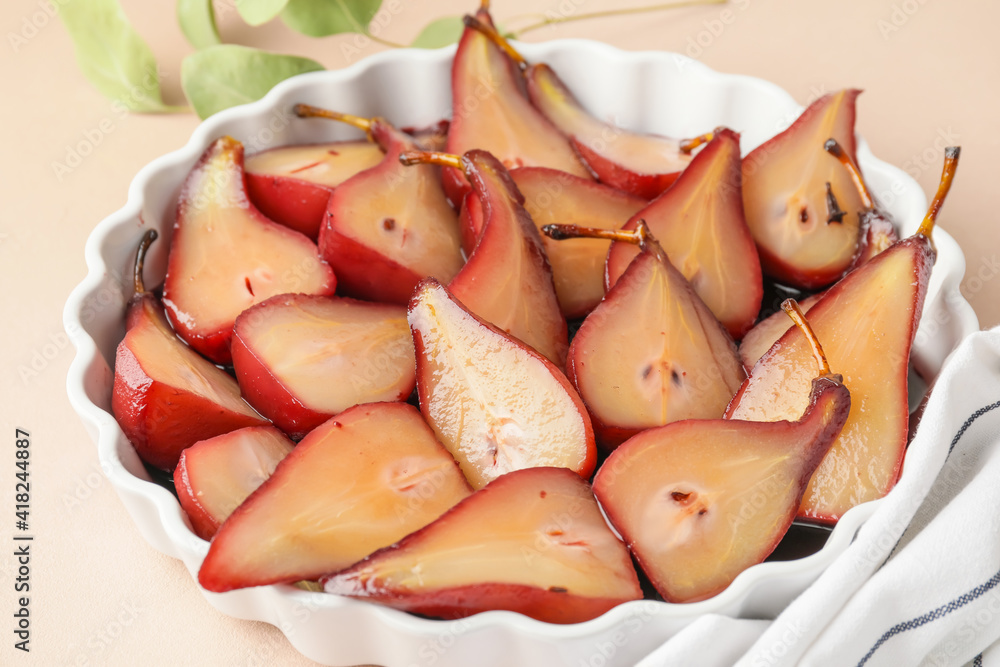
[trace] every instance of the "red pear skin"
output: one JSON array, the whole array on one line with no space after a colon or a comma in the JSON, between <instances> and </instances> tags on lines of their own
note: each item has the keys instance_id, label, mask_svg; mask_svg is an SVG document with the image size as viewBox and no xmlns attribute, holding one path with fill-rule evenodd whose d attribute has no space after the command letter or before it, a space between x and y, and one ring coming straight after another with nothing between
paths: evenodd
<instances>
[{"instance_id":1,"label":"red pear skin","mask_svg":"<svg viewBox=\"0 0 1000 667\"><path fill-rule=\"evenodd\" d=\"M273 474L230 515L217 532L199 571L198 580L207 591L220 592L254 586L312 580L344 568L430 523L471 492L453 458L444 450L413 406L403 403L377 403L353 407L313 430L279 463Z\"/></svg>"},{"instance_id":2,"label":"red pear skin","mask_svg":"<svg viewBox=\"0 0 1000 667\"><path fill-rule=\"evenodd\" d=\"M352 176L377 164L385 157L379 147L367 141L345 141L330 143L284 146L263 151L246 157L245 165L247 190L251 201L267 218L300 232L316 241L332 190Z\"/></svg>"},{"instance_id":3,"label":"red pear skin","mask_svg":"<svg viewBox=\"0 0 1000 667\"><path fill-rule=\"evenodd\" d=\"M564 134L570 139L571 144L595 177L603 183L647 200L653 199L669 188L691 161L691 155L681 150L681 141L662 136L632 132L597 119L585 109L554 71L546 64L536 64L528 67L525 73L527 92L533 104Z\"/></svg>"},{"instance_id":4,"label":"red pear skin","mask_svg":"<svg viewBox=\"0 0 1000 667\"><path fill-rule=\"evenodd\" d=\"M189 519L196 534L203 539L211 540L221 524L243 501L271 475L278 464L294 448L294 443L273 426L255 426L241 429L196 443L183 451L173 477L179 501Z\"/></svg>"},{"instance_id":5,"label":"red pear skin","mask_svg":"<svg viewBox=\"0 0 1000 667\"><path fill-rule=\"evenodd\" d=\"M492 153L509 169L525 166L542 166L557 169L585 178L591 177L565 138L530 102L525 94L523 76L514 61L487 37L474 28L466 27L458 45L451 72L453 109L446 147L447 152L461 155L473 149L481 149ZM460 171L447 167L442 170L442 181L451 201L458 209L470 187ZM480 8L475 17L482 23L492 27L493 23L488 11Z\"/></svg>"},{"instance_id":6,"label":"red pear skin","mask_svg":"<svg viewBox=\"0 0 1000 667\"><path fill-rule=\"evenodd\" d=\"M146 250L158 234L151 230L146 232L137 254L134 277L135 291L129 302L126 315L126 335L117 347L111 403L112 413L141 458L154 467L172 471L183 450L198 441L244 427L267 423L239 397L239 389L232 377L204 359L180 340L171 329L155 296L145 290L142 280L142 267Z\"/></svg>"},{"instance_id":7,"label":"red pear skin","mask_svg":"<svg viewBox=\"0 0 1000 667\"><path fill-rule=\"evenodd\" d=\"M594 480L594 492L610 521L626 541L637 562L666 601L691 602L706 599L724 591L743 570L762 561L774 550L794 519L808 481L848 418L852 397L836 375L814 378L806 411L798 421L762 422L714 420L685 420L644 431L622 444L603 464Z\"/></svg>"},{"instance_id":8,"label":"red pear skin","mask_svg":"<svg viewBox=\"0 0 1000 667\"><path fill-rule=\"evenodd\" d=\"M419 284L410 305L408 315L417 354L417 387L422 413L446 448L454 455L473 487L478 489L502 474L526 467L563 466L588 479L597 461L594 434L585 406L561 370L538 352L473 314L431 278Z\"/></svg>"},{"instance_id":9,"label":"red pear skin","mask_svg":"<svg viewBox=\"0 0 1000 667\"><path fill-rule=\"evenodd\" d=\"M625 545L609 530L587 483L564 468L533 468L507 473L460 503L431 524L341 572L322 580L326 592L369 600L422 615L453 619L491 610L514 611L547 623L580 623L598 617L617 605L643 596Z\"/></svg>"},{"instance_id":10,"label":"red pear skin","mask_svg":"<svg viewBox=\"0 0 1000 667\"><path fill-rule=\"evenodd\" d=\"M907 440L908 416L908 361L935 255L930 239L919 235L902 240L853 271L824 293L809 311L809 319L830 360L831 367L842 373L855 405L845 427L813 477L798 513L802 518L824 523L835 523L850 507L882 497L894 486L900 473ZM759 360L727 409L726 418L759 421L793 420L803 413L811 375L815 368L806 340L798 329L788 330Z\"/></svg>"},{"instance_id":11,"label":"red pear skin","mask_svg":"<svg viewBox=\"0 0 1000 667\"><path fill-rule=\"evenodd\" d=\"M242 144L227 136L217 140L207 149L182 186L170 249L163 301L172 325L189 345L216 363L227 364L232 360L229 349L234 321L243 310L276 294L287 293L333 294L337 281L331 268L319 258L316 246L306 236L266 219L248 199L244 177Z\"/></svg>"},{"instance_id":12,"label":"red pear skin","mask_svg":"<svg viewBox=\"0 0 1000 667\"><path fill-rule=\"evenodd\" d=\"M633 216L623 229L634 229L639 219L644 220L675 266L692 285L697 293L734 339L738 340L752 327L760 310L763 288L760 260L743 212L739 134L721 127L713 133L713 138L693 159L671 188ZM633 244L613 243L606 260L607 285L613 285L640 250Z\"/></svg>"},{"instance_id":13,"label":"red pear skin","mask_svg":"<svg viewBox=\"0 0 1000 667\"><path fill-rule=\"evenodd\" d=\"M241 428L267 422L240 398L238 386L232 377L203 358L177 338L152 295L146 295L131 307L129 330L117 349L112 396L112 412L126 436L146 463L163 470L173 470L183 450L198 441Z\"/></svg>"},{"instance_id":14,"label":"red pear skin","mask_svg":"<svg viewBox=\"0 0 1000 667\"><path fill-rule=\"evenodd\" d=\"M646 205L645 200L613 188L559 171L541 167L525 167L511 171L511 176L525 200L524 205L538 230L548 224L569 224L615 230ZM555 289L562 313L568 319L581 318L592 310L604 296L605 265L609 243L591 239L572 239L556 242L543 235L541 239L552 270ZM473 249L482 229L482 208L477 197L471 195L466 197L460 217L463 234L463 248Z\"/></svg>"},{"instance_id":15,"label":"red pear skin","mask_svg":"<svg viewBox=\"0 0 1000 667\"><path fill-rule=\"evenodd\" d=\"M343 298L305 295L278 295L245 311L236 319L232 349L234 370L245 399L292 438L300 438L332 416L361 403L406 400L415 387L414 351L404 307Z\"/></svg>"},{"instance_id":16,"label":"red pear skin","mask_svg":"<svg viewBox=\"0 0 1000 667\"><path fill-rule=\"evenodd\" d=\"M595 310L584 320L570 347L566 372L589 409L599 443L610 450L642 430L679 420L694 418L709 419L721 417L731 397L746 377L732 339L683 276L670 263L654 239L633 261Z\"/></svg>"},{"instance_id":17,"label":"red pear skin","mask_svg":"<svg viewBox=\"0 0 1000 667\"><path fill-rule=\"evenodd\" d=\"M865 208L851 176L835 158L825 152L824 143L830 138L836 139L856 165L854 129L856 98L861 91L852 89L826 95L810 105L790 127L751 152L743 161L743 196L746 219L759 251L763 271L780 283L803 289L816 290L835 282L853 266L860 251L863 228L859 213ZM832 208L826 183L837 204Z\"/></svg>"},{"instance_id":18,"label":"red pear skin","mask_svg":"<svg viewBox=\"0 0 1000 667\"><path fill-rule=\"evenodd\" d=\"M524 200L508 172L496 158L484 151L474 150L462 157L475 196L479 197L483 219L483 230L475 248L465 265L448 285L449 291L474 314L528 344L561 368L565 365L568 336L566 321L561 312L551 270L539 232L523 204Z\"/></svg>"},{"instance_id":19,"label":"red pear skin","mask_svg":"<svg viewBox=\"0 0 1000 667\"><path fill-rule=\"evenodd\" d=\"M372 119L369 133L385 152L385 157L378 165L356 175L337 187L330 198L319 238L321 255L334 268L342 294L375 301L406 305L417 282L428 275L446 283L456 275L463 264L457 216L441 188L437 167L428 164L409 166L400 165L399 154L420 148L416 140L380 119Z\"/></svg>"}]
</instances>

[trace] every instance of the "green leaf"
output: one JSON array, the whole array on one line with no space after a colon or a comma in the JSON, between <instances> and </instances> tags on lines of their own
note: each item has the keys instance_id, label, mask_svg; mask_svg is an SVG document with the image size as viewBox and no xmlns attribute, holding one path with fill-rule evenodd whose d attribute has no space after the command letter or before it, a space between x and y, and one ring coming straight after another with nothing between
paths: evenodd
<instances>
[{"instance_id":1,"label":"green leaf","mask_svg":"<svg viewBox=\"0 0 1000 667\"><path fill-rule=\"evenodd\" d=\"M222 43L216 25L214 11L211 0L178 0L177 7L178 21L182 31L191 45L198 49Z\"/></svg>"},{"instance_id":2,"label":"green leaf","mask_svg":"<svg viewBox=\"0 0 1000 667\"><path fill-rule=\"evenodd\" d=\"M235 4L238 12L245 22L252 26L259 26L269 21L277 16L285 8L289 0L235 0Z\"/></svg>"},{"instance_id":3,"label":"green leaf","mask_svg":"<svg viewBox=\"0 0 1000 667\"><path fill-rule=\"evenodd\" d=\"M148 46L132 27L117 0L74 0L59 5L59 14L74 43L78 64L86 77L102 94L117 101L132 111L147 112L173 111L178 109L164 105L161 95L156 62Z\"/></svg>"},{"instance_id":4,"label":"green leaf","mask_svg":"<svg viewBox=\"0 0 1000 667\"><path fill-rule=\"evenodd\" d=\"M454 16L440 18L428 24L410 45L415 48L435 49L455 43L461 36L465 26L461 17Z\"/></svg>"},{"instance_id":5,"label":"green leaf","mask_svg":"<svg viewBox=\"0 0 1000 667\"><path fill-rule=\"evenodd\" d=\"M290 0L281 15L283 21L291 28L307 36L320 37L342 33L352 33L367 34L369 24L380 8L381 0Z\"/></svg>"},{"instance_id":6,"label":"green leaf","mask_svg":"<svg viewBox=\"0 0 1000 667\"><path fill-rule=\"evenodd\" d=\"M184 92L199 116L203 119L221 110L260 99L277 83L297 74L325 69L317 62L306 58L270 53L238 45L224 44L209 47L187 56L181 66L181 81Z\"/></svg>"}]
</instances>

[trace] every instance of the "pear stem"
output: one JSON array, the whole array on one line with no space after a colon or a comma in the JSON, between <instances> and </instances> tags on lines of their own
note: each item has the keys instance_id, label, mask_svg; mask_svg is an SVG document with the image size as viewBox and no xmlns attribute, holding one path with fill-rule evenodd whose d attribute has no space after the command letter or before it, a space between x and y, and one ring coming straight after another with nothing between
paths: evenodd
<instances>
[{"instance_id":1,"label":"pear stem","mask_svg":"<svg viewBox=\"0 0 1000 667\"><path fill-rule=\"evenodd\" d=\"M550 224L542 226L541 231L554 240L563 240L575 238L592 238L629 243L644 248L652 241L656 243L645 221L640 219L633 230L617 229L607 229L581 226L573 224Z\"/></svg>"},{"instance_id":2,"label":"pear stem","mask_svg":"<svg viewBox=\"0 0 1000 667\"><path fill-rule=\"evenodd\" d=\"M526 59L511 45L509 41L492 27L484 23L474 16L468 15L463 16L463 22L465 26L476 30L481 33L507 54L518 66L523 72L528 66Z\"/></svg>"},{"instance_id":3,"label":"pear stem","mask_svg":"<svg viewBox=\"0 0 1000 667\"><path fill-rule=\"evenodd\" d=\"M824 351L819 341L799 305L794 299L786 299L781 305L782 310L789 316L798 328L802 331L810 345L819 366L819 375L830 375L831 373L828 361Z\"/></svg>"},{"instance_id":4,"label":"pear stem","mask_svg":"<svg viewBox=\"0 0 1000 667\"><path fill-rule=\"evenodd\" d=\"M645 253L650 253L657 257L659 261L669 265L669 260L659 243L650 231L645 220L639 218L634 229L630 230L620 229L606 229L580 226L571 224L552 224L544 225L541 229L542 233L555 240L565 240L575 238L592 238L608 240L615 242L623 242L638 246Z\"/></svg>"},{"instance_id":5,"label":"pear stem","mask_svg":"<svg viewBox=\"0 0 1000 667\"><path fill-rule=\"evenodd\" d=\"M951 187L958 164L961 148L956 146L946 148L944 152L944 162L942 174L938 189L921 224L916 233L930 239L935 225L937 216Z\"/></svg>"},{"instance_id":6,"label":"pear stem","mask_svg":"<svg viewBox=\"0 0 1000 667\"><path fill-rule=\"evenodd\" d=\"M418 164L433 164L460 169L465 173L466 169L464 161L461 156L444 152L411 150L402 152L399 156L399 161L404 165L408 166Z\"/></svg>"},{"instance_id":7,"label":"pear stem","mask_svg":"<svg viewBox=\"0 0 1000 667\"><path fill-rule=\"evenodd\" d=\"M625 8L621 9L607 10L561 16L549 16L538 22L509 33L515 39L528 32L543 28L550 25L566 23L580 20L642 13L696 6L723 4L729 0L688 0L680 2L664 3L656 5Z\"/></svg>"},{"instance_id":8,"label":"pear stem","mask_svg":"<svg viewBox=\"0 0 1000 667\"><path fill-rule=\"evenodd\" d=\"M300 103L293 106L293 111L299 118L320 118L341 121L369 133L374 120L345 113L338 112Z\"/></svg>"},{"instance_id":9,"label":"pear stem","mask_svg":"<svg viewBox=\"0 0 1000 667\"><path fill-rule=\"evenodd\" d=\"M689 155L694 150L700 146L709 143L714 137L715 132L713 131L691 138L680 141L679 148L680 152Z\"/></svg>"},{"instance_id":10,"label":"pear stem","mask_svg":"<svg viewBox=\"0 0 1000 667\"><path fill-rule=\"evenodd\" d=\"M824 145L824 149L839 160L849 172L862 200L863 205L868 209L873 209L874 205L873 200L867 187L863 180L859 169L848 154L844 151L835 138L829 138Z\"/></svg>"},{"instance_id":11,"label":"pear stem","mask_svg":"<svg viewBox=\"0 0 1000 667\"><path fill-rule=\"evenodd\" d=\"M135 294L140 295L146 293L146 291L143 280L143 269L145 257L149 247L158 237L158 232L154 229L149 229L144 234L141 239L137 250L134 267L133 277Z\"/></svg>"}]
</instances>

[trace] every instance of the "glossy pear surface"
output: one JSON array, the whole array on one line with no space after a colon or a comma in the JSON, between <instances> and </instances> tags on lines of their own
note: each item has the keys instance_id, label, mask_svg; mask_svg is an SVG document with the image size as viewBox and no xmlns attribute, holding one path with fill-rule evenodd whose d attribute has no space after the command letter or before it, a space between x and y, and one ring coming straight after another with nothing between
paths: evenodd
<instances>
[{"instance_id":1,"label":"glossy pear surface","mask_svg":"<svg viewBox=\"0 0 1000 667\"><path fill-rule=\"evenodd\" d=\"M377 164L384 158L379 147L367 141L345 141L341 142L284 146L263 151L246 157L245 164L247 188L251 202L268 218L316 239L333 189L352 176Z\"/></svg>"},{"instance_id":2,"label":"glossy pear surface","mask_svg":"<svg viewBox=\"0 0 1000 667\"><path fill-rule=\"evenodd\" d=\"M239 389L232 377L206 360L176 337L152 294L135 297L130 308L128 330L117 349L112 394L112 413L141 458L152 466L173 471L183 450L198 441L240 428L267 423L239 396Z\"/></svg>"},{"instance_id":3,"label":"glossy pear surface","mask_svg":"<svg viewBox=\"0 0 1000 667\"><path fill-rule=\"evenodd\" d=\"M746 219L758 247L764 272L780 283L803 289L819 289L839 279L853 264L860 250L862 226L859 214L865 208L849 173L838 160L823 149L828 138L835 138L856 164L854 131L856 98L860 90L843 90L818 99L786 130L751 152L743 161L743 195ZM827 191L827 183L836 201L837 208L832 210Z\"/></svg>"},{"instance_id":4,"label":"glossy pear surface","mask_svg":"<svg viewBox=\"0 0 1000 667\"><path fill-rule=\"evenodd\" d=\"M934 256L933 248L926 236L914 236L899 242L849 274L826 292L809 311L809 320L828 357L831 368L842 374L854 406L842 432L812 478L800 509L801 517L827 523L836 522L850 507L885 496L898 479L907 440L908 416L907 378L910 348L920 316ZM727 410L727 418L758 421L793 420L804 411L815 366L808 343L796 328L785 333L757 363Z\"/></svg>"},{"instance_id":5,"label":"glossy pear surface","mask_svg":"<svg viewBox=\"0 0 1000 667\"><path fill-rule=\"evenodd\" d=\"M242 144L229 137L222 137L209 146L182 186L170 249L163 301L172 324L184 341L213 361L222 364L231 362L229 347L235 318L247 308L277 294L287 293L332 294L337 284L331 268L319 258L316 246L306 236L266 219L248 200L244 178Z\"/></svg>"},{"instance_id":6,"label":"glossy pear surface","mask_svg":"<svg viewBox=\"0 0 1000 667\"><path fill-rule=\"evenodd\" d=\"M535 468L507 473L462 502L432 524L323 582L326 592L372 600L415 613L446 618L458 618L489 610L510 610L549 623L578 623L598 617L618 604L643 597L625 546L609 529L586 482L562 468Z\"/></svg>"},{"instance_id":7,"label":"glossy pear surface","mask_svg":"<svg viewBox=\"0 0 1000 667\"><path fill-rule=\"evenodd\" d=\"M564 134L570 138L571 144L592 172L601 182L648 200L656 197L670 186L691 161L691 155L680 150L680 141L666 137L633 132L597 119L587 111L548 65L537 64L529 67L525 73L528 94L533 104Z\"/></svg>"},{"instance_id":8,"label":"glossy pear surface","mask_svg":"<svg viewBox=\"0 0 1000 667\"><path fill-rule=\"evenodd\" d=\"M457 216L444 194L436 167L432 165L405 166L399 162L399 153L418 148L417 141L380 119L374 119L369 130L375 141L385 149L384 159L376 166L354 176L337 187L330 198L326 216L320 232L319 245L323 257L333 268L337 276L341 293L359 298L406 305L418 280L430 276L444 282L450 281L463 265Z\"/></svg>"},{"instance_id":9,"label":"glossy pear surface","mask_svg":"<svg viewBox=\"0 0 1000 667\"><path fill-rule=\"evenodd\" d=\"M590 411L599 440L609 449L641 430L679 420L719 418L746 375L731 338L689 284L659 250L647 249L637 256L595 310L584 321L571 345L566 370Z\"/></svg>"},{"instance_id":10,"label":"glossy pear surface","mask_svg":"<svg viewBox=\"0 0 1000 667\"><path fill-rule=\"evenodd\" d=\"M333 415L361 403L404 400L412 393L415 381L414 352L404 307L343 298L302 295L278 295L245 311L236 319L232 349L234 369L243 395L249 403L292 437L301 437Z\"/></svg>"},{"instance_id":11,"label":"glossy pear surface","mask_svg":"<svg viewBox=\"0 0 1000 667\"><path fill-rule=\"evenodd\" d=\"M559 368L524 344L473 315L437 283L429 279L419 285L409 308L409 320L417 352L417 386L422 412L444 446L454 455L474 489L508 472L528 467L565 466L586 479L593 470L596 458L593 430L582 401Z\"/></svg>"},{"instance_id":12,"label":"glossy pear surface","mask_svg":"<svg viewBox=\"0 0 1000 667\"><path fill-rule=\"evenodd\" d=\"M523 205L523 198L508 172L498 160L488 153L476 150L468 153L463 159L482 211L483 225L479 240L469 259L448 286L449 291L473 313L529 345L560 367L564 364L568 347L566 322L561 313L550 266L537 228Z\"/></svg>"},{"instance_id":13,"label":"glossy pear surface","mask_svg":"<svg viewBox=\"0 0 1000 667\"><path fill-rule=\"evenodd\" d=\"M244 428L199 442L184 450L173 476L179 502L190 520L195 533L204 540L211 540L218 528L239 505L271 475L278 464L294 448L294 443L273 425Z\"/></svg>"},{"instance_id":14,"label":"glossy pear surface","mask_svg":"<svg viewBox=\"0 0 1000 667\"><path fill-rule=\"evenodd\" d=\"M624 228L634 229L639 219L644 220L675 266L691 284L697 293L734 339L739 339L752 327L760 309L763 290L760 261L743 212L739 134L723 128L715 132L713 138L695 157L669 190L634 215ZM607 285L613 285L639 251L636 246L626 243L614 243L607 257Z\"/></svg>"},{"instance_id":15,"label":"glossy pear surface","mask_svg":"<svg viewBox=\"0 0 1000 667\"><path fill-rule=\"evenodd\" d=\"M482 33L467 26L458 44L451 72L453 109L446 147L448 152L461 155L472 149L481 149L492 153L509 169L527 166L546 166L586 178L591 177L565 138L530 102L524 92L523 76L512 59ZM452 202L459 206L470 187L460 172L452 168L444 168L442 175L444 184ZM480 10L475 17L491 27L492 21L487 10Z\"/></svg>"},{"instance_id":16,"label":"glossy pear surface","mask_svg":"<svg viewBox=\"0 0 1000 667\"><path fill-rule=\"evenodd\" d=\"M757 422L717 420L687 420L644 431L626 442L607 459L594 479L594 492L613 525L625 539L639 564L666 601L691 603L720 593L746 568L761 562L773 551L793 521L808 480L847 419L852 397L833 375L815 379L812 392L806 392L810 407L798 422Z\"/></svg>"},{"instance_id":17,"label":"glossy pear surface","mask_svg":"<svg viewBox=\"0 0 1000 667\"><path fill-rule=\"evenodd\" d=\"M452 457L441 447L414 407L401 403L377 403L353 407L315 429L280 463L271 476L226 520L217 533L199 572L199 583L209 591L220 592L252 586L310 580L344 568L433 521L471 492Z\"/></svg>"}]
</instances>

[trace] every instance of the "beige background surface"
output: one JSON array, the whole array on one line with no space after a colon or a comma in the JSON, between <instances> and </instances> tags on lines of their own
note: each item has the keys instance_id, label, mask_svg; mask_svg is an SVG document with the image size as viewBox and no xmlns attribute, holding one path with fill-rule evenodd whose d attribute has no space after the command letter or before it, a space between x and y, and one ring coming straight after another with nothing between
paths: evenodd
<instances>
[{"instance_id":1,"label":"beige background surface","mask_svg":"<svg viewBox=\"0 0 1000 667\"><path fill-rule=\"evenodd\" d=\"M0 11L2 103L0 107L0 284L5 323L0 334L3 409L0 436L0 665L194 665L307 664L272 626L224 618L206 603L181 563L160 555L144 542L98 468L94 447L66 400L65 374L74 352L62 332L61 310L69 291L85 275L83 245L94 225L123 204L132 175L151 159L182 146L198 122L194 115L122 117L86 82L75 66L71 43L60 22L45 15L43 0L7 0ZM996 162L1000 138L995 126L1000 98L1000 42L995 35L1000 7L986 0L845 0L819 3L790 0L738 0L725 8L717 6L571 23L530 33L525 41L572 37L594 38L630 50L655 49L685 51L713 68L771 79L804 102L821 92L852 85L867 89L860 101L859 128L877 155L911 172L929 192L937 182L944 143L963 143L963 165L940 222L964 247L969 269L963 288L985 327L1000 323L998 195ZM14 429L18 426L32 432L32 529L34 534L31 589L32 636L30 656L13 649L12 618L16 596L12 583ZM181 103L178 72L181 58L190 51L175 22L173 2L125 1L127 12L155 52L161 66L167 102ZM248 29L231 10L220 21L225 40L314 57L332 69L344 65L340 47L348 37L308 39L277 25ZM408 42L430 18L472 10L474 0L409 1L382 34L389 39ZM493 13L503 24L526 12L593 11L614 8L612 0L496 0ZM52 164L103 122L112 128L77 168L57 179ZM736 20L719 31L722 10L732 10ZM27 38L15 48L10 41L11 33Z\"/></svg>"}]
</instances>

